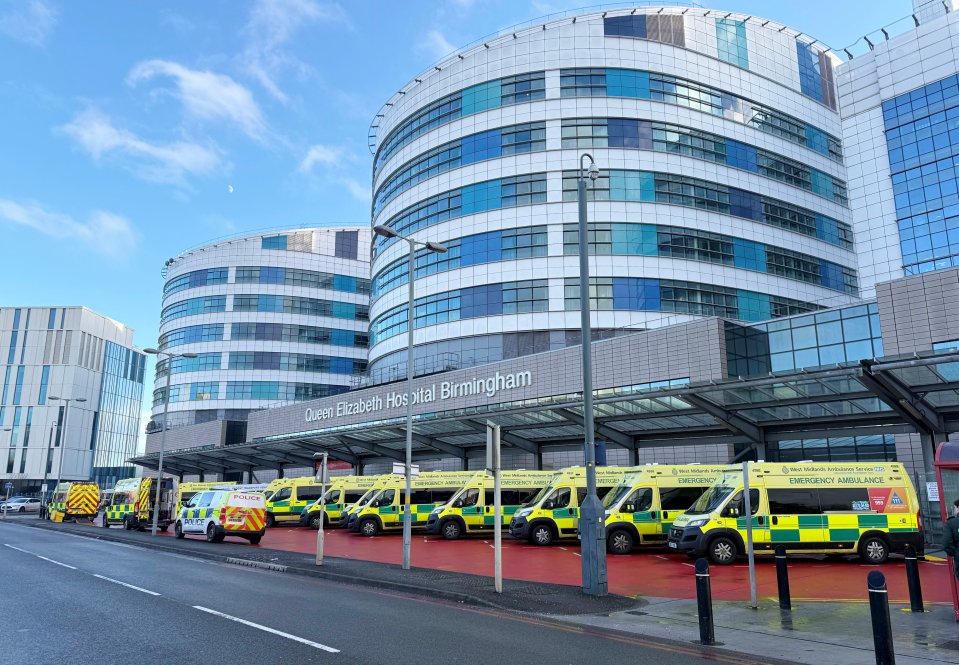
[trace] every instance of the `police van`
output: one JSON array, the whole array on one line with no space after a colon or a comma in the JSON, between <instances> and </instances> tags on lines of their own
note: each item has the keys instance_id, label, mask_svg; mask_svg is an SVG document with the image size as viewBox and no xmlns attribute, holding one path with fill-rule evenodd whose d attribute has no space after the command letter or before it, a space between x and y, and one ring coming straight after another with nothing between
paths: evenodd
<instances>
[{"instance_id":1,"label":"police van","mask_svg":"<svg viewBox=\"0 0 959 665\"><path fill-rule=\"evenodd\" d=\"M603 500L607 546L608 551L615 554L628 554L637 546L661 546L665 544L673 520L692 505L694 501L713 485L722 473L724 467L715 465L665 465L651 464L642 467L636 472L627 473L620 484L607 493Z\"/></svg>"},{"instance_id":2,"label":"police van","mask_svg":"<svg viewBox=\"0 0 959 665\"><path fill-rule=\"evenodd\" d=\"M494 478L488 471L479 471L447 503L435 508L429 516L426 527L427 532L440 535L449 540L455 540L465 534L492 533L495 524L494 505ZM501 520L507 528L513 514L529 501L548 484L554 473L549 471L503 470L501 474Z\"/></svg>"},{"instance_id":3,"label":"police van","mask_svg":"<svg viewBox=\"0 0 959 665\"><path fill-rule=\"evenodd\" d=\"M189 534L205 535L208 542L220 542L227 536L234 536L246 539L252 544L258 544L265 532L266 508L264 494L257 492L247 492L232 490L209 490L198 493L181 509L174 526L176 538L181 538Z\"/></svg>"},{"instance_id":4,"label":"police van","mask_svg":"<svg viewBox=\"0 0 959 665\"><path fill-rule=\"evenodd\" d=\"M177 516L185 505L189 503L193 496L200 492L216 488L224 488L225 483L221 482L179 482L176 486L176 494L174 516Z\"/></svg>"},{"instance_id":5,"label":"police van","mask_svg":"<svg viewBox=\"0 0 959 665\"><path fill-rule=\"evenodd\" d=\"M297 522L302 511L321 497L322 491L322 485L312 476L289 479L269 496L266 497L267 519L267 526L272 527L281 522Z\"/></svg>"},{"instance_id":6,"label":"police van","mask_svg":"<svg viewBox=\"0 0 959 665\"><path fill-rule=\"evenodd\" d=\"M586 495L586 480L585 467L571 467L556 472L548 484L526 505L516 512L510 523L509 530L511 536L539 545L548 545L560 538L576 538L578 530L579 509ZM596 467L597 494L602 500L607 492L619 485L627 472L637 470L639 467Z\"/></svg>"},{"instance_id":7,"label":"police van","mask_svg":"<svg viewBox=\"0 0 959 665\"><path fill-rule=\"evenodd\" d=\"M414 528L426 526L429 516L436 507L449 501L452 497L476 472L470 471L458 472L423 472L411 480L411 523ZM398 476L402 484L382 489L350 521L350 529L366 536L374 536L383 531L396 531L402 529L405 503L405 478Z\"/></svg>"},{"instance_id":8,"label":"police van","mask_svg":"<svg viewBox=\"0 0 959 665\"><path fill-rule=\"evenodd\" d=\"M363 497L366 492L374 486L380 476L341 476L332 478L327 485L328 489L325 499L325 528L340 524L340 520L345 511ZM299 523L303 526L308 526L317 531L323 519L321 512L321 501L319 499L300 513Z\"/></svg>"},{"instance_id":9,"label":"police van","mask_svg":"<svg viewBox=\"0 0 959 665\"><path fill-rule=\"evenodd\" d=\"M922 530L916 491L901 463L890 462L828 463L801 462L797 463L749 463L750 516L746 516L742 465L726 467L718 481L684 513L675 519L669 533L668 547L695 557L706 555L716 564L731 564L746 551L746 520L751 518L754 548L757 554L773 552L778 544L793 552L840 554L856 553L869 564L882 564L891 552L903 552L906 545L912 545L919 555L923 552Z\"/></svg>"}]
</instances>

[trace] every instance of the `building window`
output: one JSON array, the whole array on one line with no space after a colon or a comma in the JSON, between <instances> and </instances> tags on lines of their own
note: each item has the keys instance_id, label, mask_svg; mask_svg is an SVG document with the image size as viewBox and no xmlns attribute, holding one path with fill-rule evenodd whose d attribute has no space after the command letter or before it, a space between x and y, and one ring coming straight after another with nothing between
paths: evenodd
<instances>
[{"instance_id":1,"label":"building window","mask_svg":"<svg viewBox=\"0 0 959 665\"><path fill-rule=\"evenodd\" d=\"M38 398L38 405L46 405L50 370L50 366L42 366L41 381Z\"/></svg>"},{"instance_id":2,"label":"building window","mask_svg":"<svg viewBox=\"0 0 959 665\"><path fill-rule=\"evenodd\" d=\"M274 236L266 236L261 238L261 249L284 250L288 249L288 237L285 235L278 235Z\"/></svg>"},{"instance_id":3,"label":"building window","mask_svg":"<svg viewBox=\"0 0 959 665\"><path fill-rule=\"evenodd\" d=\"M19 405L21 401L22 392L25 369L25 366L22 365L17 367L17 371L15 380L12 404L15 405Z\"/></svg>"},{"instance_id":4,"label":"building window","mask_svg":"<svg viewBox=\"0 0 959 665\"><path fill-rule=\"evenodd\" d=\"M368 320L369 307L365 305L293 296L285 296L261 294L257 295L242 294L234 296L233 303L233 311L263 312L297 314L313 316L322 316L360 320Z\"/></svg>"},{"instance_id":5,"label":"building window","mask_svg":"<svg viewBox=\"0 0 959 665\"><path fill-rule=\"evenodd\" d=\"M803 94L835 110L836 104L832 64L828 54L824 51L818 51L810 44L797 40L796 42L801 90Z\"/></svg>"},{"instance_id":6,"label":"building window","mask_svg":"<svg viewBox=\"0 0 959 665\"><path fill-rule=\"evenodd\" d=\"M729 19L716 19L717 47L719 59L744 69L748 69L748 54L747 49L746 26L744 21Z\"/></svg>"},{"instance_id":7,"label":"building window","mask_svg":"<svg viewBox=\"0 0 959 665\"><path fill-rule=\"evenodd\" d=\"M606 96L606 68L577 68L575 69L562 69L560 75L560 93L562 97L593 96Z\"/></svg>"},{"instance_id":8,"label":"building window","mask_svg":"<svg viewBox=\"0 0 959 665\"><path fill-rule=\"evenodd\" d=\"M335 257L353 260L357 260L358 254L358 231L352 230L335 232L335 244L334 253Z\"/></svg>"},{"instance_id":9,"label":"building window","mask_svg":"<svg viewBox=\"0 0 959 665\"><path fill-rule=\"evenodd\" d=\"M203 342L218 341L223 341L224 328L223 324L206 324L177 329L169 331L160 336L159 342L159 346L161 350L174 346Z\"/></svg>"},{"instance_id":10,"label":"building window","mask_svg":"<svg viewBox=\"0 0 959 665\"><path fill-rule=\"evenodd\" d=\"M187 300L174 303L164 308L161 313L161 323L178 318L194 315L222 312L226 311L226 296L207 296Z\"/></svg>"},{"instance_id":11,"label":"building window","mask_svg":"<svg viewBox=\"0 0 959 665\"><path fill-rule=\"evenodd\" d=\"M229 268L223 267L193 271L177 277L167 282L164 287L164 295L166 295L187 289L227 283Z\"/></svg>"}]
</instances>

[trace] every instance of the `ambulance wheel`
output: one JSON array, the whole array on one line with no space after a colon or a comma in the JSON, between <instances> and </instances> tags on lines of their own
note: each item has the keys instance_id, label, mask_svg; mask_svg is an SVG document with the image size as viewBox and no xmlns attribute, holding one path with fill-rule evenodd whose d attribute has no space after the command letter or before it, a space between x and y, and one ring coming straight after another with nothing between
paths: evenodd
<instances>
[{"instance_id":1,"label":"ambulance wheel","mask_svg":"<svg viewBox=\"0 0 959 665\"><path fill-rule=\"evenodd\" d=\"M183 531L181 521L176 521L174 528L174 534L177 539L183 539L185 535Z\"/></svg>"},{"instance_id":2,"label":"ambulance wheel","mask_svg":"<svg viewBox=\"0 0 959 665\"><path fill-rule=\"evenodd\" d=\"M258 545L261 541L262 536L256 535L258 536L252 536L248 538L249 543L252 545Z\"/></svg>"},{"instance_id":3,"label":"ambulance wheel","mask_svg":"<svg viewBox=\"0 0 959 665\"><path fill-rule=\"evenodd\" d=\"M215 524L211 522L208 526L206 532L207 541L213 543L218 543L223 541L224 535L219 533L217 528Z\"/></svg>"},{"instance_id":4,"label":"ambulance wheel","mask_svg":"<svg viewBox=\"0 0 959 665\"><path fill-rule=\"evenodd\" d=\"M547 546L551 544L554 538L553 528L546 524L539 524L531 530L529 539L532 544L543 546Z\"/></svg>"},{"instance_id":5,"label":"ambulance wheel","mask_svg":"<svg viewBox=\"0 0 959 665\"><path fill-rule=\"evenodd\" d=\"M444 539L451 540L455 540L460 538L462 534L462 529L459 523L455 519L451 519L442 524L441 531Z\"/></svg>"},{"instance_id":6,"label":"ambulance wheel","mask_svg":"<svg viewBox=\"0 0 959 665\"><path fill-rule=\"evenodd\" d=\"M123 522L123 526L125 530L132 530L135 528L131 517L125 516Z\"/></svg>"},{"instance_id":7,"label":"ambulance wheel","mask_svg":"<svg viewBox=\"0 0 959 665\"><path fill-rule=\"evenodd\" d=\"M110 524L106 514L104 514L102 520L102 527L106 528L110 528Z\"/></svg>"},{"instance_id":8,"label":"ambulance wheel","mask_svg":"<svg viewBox=\"0 0 959 665\"><path fill-rule=\"evenodd\" d=\"M274 517L271 513L268 513L266 517L266 526L267 528L271 528L275 526L276 524Z\"/></svg>"},{"instance_id":9,"label":"ambulance wheel","mask_svg":"<svg viewBox=\"0 0 959 665\"><path fill-rule=\"evenodd\" d=\"M320 514L314 514L309 517L309 527L314 530L318 530L323 522L322 515Z\"/></svg>"},{"instance_id":10,"label":"ambulance wheel","mask_svg":"<svg viewBox=\"0 0 959 665\"><path fill-rule=\"evenodd\" d=\"M734 563L738 554L736 544L729 538L721 536L711 541L708 547L708 557L711 562L718 565L730 565Z\"/></svg>"},{"instance_id":11,"label":"ambulance wheel","mask_svg":"<svg viewBox=\"0 0 959 665\"><path fill-rule=\"evenodd\" d=\"M634 546L634 539L631 533L624 529L619 529L611 533L607 539L607 546L609 551L614 554L623 555L631 553Z\"/></svg>"},{"instance_id":12,"label":"ambulance wheel","mask_svg":"<svg viewBox=\"0 0 959 665\"><path fill-rule=\"evenodd\" d=\"M372 537L376 535L379 529L379 528L375 520L371 519L363 520L359 525L359 531L363 536Z\"/></svg>"},{"instance_id":13,"label":"ambulance wheel","mask_svg":"<svg viewBox=\"0 0 959 665\"><path fill-rule=\"evenodd\" d=\"M889 546L883 538L878 536L870 536L865 538L860 542L859 551L860 557L865 561L870 564L876 565L884 563L887 559L889 554Z\"/></svg>"}]
</instances>

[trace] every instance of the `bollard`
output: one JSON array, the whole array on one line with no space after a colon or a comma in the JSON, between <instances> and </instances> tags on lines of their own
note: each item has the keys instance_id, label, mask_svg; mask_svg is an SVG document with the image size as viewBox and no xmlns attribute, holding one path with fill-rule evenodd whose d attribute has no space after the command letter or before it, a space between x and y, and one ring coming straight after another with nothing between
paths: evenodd
<instances>
[{"instance_id":1,"label":"bollard","mask_svg":"<svg viewBox=\"0 0 959 665\"><path fill-rule=\"evenodd\" d=\"M914 549L912 545L906 545L905 550L905 564L911 609L912 612L924 612L924 608L917 557Z\"/></svg>"},{"instance_id":2,"label":"bollard","mask_svg":"<svg viewBox=\"0 0 959 665\"><path fill-rule=\"evenodd\" d=\"M884 575L878 571L871 571L867 577L867 581L876 661L877 665L894 665L895 661L886 583Z\"/></svg>"},{"instance_id":3,"label":"bollard","mask_svg":"<svg viewBox=\"0 0 959 665\"><path fill-rule=\"evenodd\" d=\"M695 563L696 585L701 644L710 645L715 644L709 566L708 561L704 558L700 558Z\"/></svg>"},{"instance_id":4,"label":"bollard","mask_svg":"<svg viewBox=\"0 0 959 665\"><path fill-rule=\"evenodd\" d=\"M775 547L775 556L780 609L785 610L791 610L791 599L788 576L787 559L785 548L782 544Z\"/></svg>"}]
</instances>

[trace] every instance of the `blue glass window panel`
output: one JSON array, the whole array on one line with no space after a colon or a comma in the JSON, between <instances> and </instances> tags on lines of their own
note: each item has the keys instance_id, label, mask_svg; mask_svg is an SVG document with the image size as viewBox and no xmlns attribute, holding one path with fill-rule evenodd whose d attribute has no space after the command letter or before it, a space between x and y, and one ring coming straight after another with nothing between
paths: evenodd
<instances>
[{"instance_id":1,"label":"blue glass window panel","mask_svg":"<svg viewBox=\"0 0 959 665\"><path fill-rule=\"evenodd\" d=\"M866 340L862 341L845 343L846 358L850 361L872 358L873 356L873 350L871 340Z\"/></svg>"},{"instance_id":2,"label":"blue glass window panel","mask_svg":"<svg viewBox=\"0 0 959 665\"><path fill-rule=\"evenodd\" d=\"M500 130L496 129L464 137L461 141L461 163L465 165L494 158L501 156L502 135Z\"/></svg>"},{"instance_id":3,"label":"blue glass window panel","mask_svg":"<svg viewBox=\"0 0 959 665\"><path fill-rule=\"evenodd\" d=\"M467 115L480 112L499 107L501 102L501 82L498 80L486 82L469 87L462 91L462 115Z\"/></svg>"},{"instance_id":4,"label":"blue glass window panel","mask_svg":"<svg viewBox=\"0 0 959 665\"><path fill-rule=\"evenodd\" d=\"M821 282L823 287L841 291L845 290L844 280L842 267L829 261L821 260Z\"/></svg>"},{"instance_id":5,"label":"blue glass window panel","mask_svg":"<svg viewBox=\"0 0 959 665\"><path fill-rule=\"evenodd\" d=\"M659 279L615 277L613 281L613 310L620 310L659 311L661 307L660 288Z\"/></svg>"},{"instance_id":6,"label":"blue glass window panel","mask_svg":"<svg viewBox=\"0 0 959 665\"><path fill-rule=\"evenodd\" d=\"M787 329L786 330L776 331L768 333L768 339L771 353L784 352L793 349L791 331Z\"/></svg>"},{"instance_id":7,"label":"blue glass window panel","mask_svg":"<svg viewBox=\"0 0 959 665\"><path fill-rule=\"evenodd\" d=\"M648 224L615 223L611 225L612 246L611 250L613 255L637 255L654 256L658 255L657 226Z\"/></svg>"},{"instance_id":8,"label":"blue glass window panel","mask_svg":"<svg viewBox=\"0 0 959 665\"><path fill-rule=\"evenodd\" d=\"M818 345L817 336L817 330L815 325L803 326L792 329L793 349L799 349L814 348Z\"/></svg>"},{"instance_id":9,"label":"blue glass window panel","mask_svg":"<svg viewBox=\"0 0 959 665\"><path fill-rule=\"evenodd\" d=\"M801 90L803 94L820 102L825 102L822 78L820 72L818 53L808 44L797 40L796 42Z\"/></svg>"},{"instance_id":10,"label":"blue glass window panel","mask_svg":"<svg viewBox=\"0 0 959 665\"><path fill-rule=\"evenodd\" d=\"M356 319L356 307L354 304L335 301L332 304L332 317L339 318Z\"/></svg>"},{"instance_id":11,"label":"blue glass window panel","mask_svg":"<svg viewBox=\"0 0 959 665\"><path fill-rule=\"evenodd\" d=\"M354 346L355 334L353 331L336 329L331 329L331 342L333 345L346 346Z\"/></svg>"},{"instance_id":12,"label":"blue glass window panel","mask_svg":"<svg viewBox=\"0 0 959 665\"><path fill-rule=\"evenodd\" d=\"M11 338L8 350L8 354L7 363L12 364L14 360L18 337L18 330L12 330ZM15 320L15 327L17 324Z\"/></svg>"},{"instance_id":13,"label":"blue glass window panel","mask_svg":"<svg viewBox=\"0 0 959 665\"><path fill-rule=\"evenodd\" d=\"M278 235L276 236L271 236L263 237L261 243L261 249L268 249L287 250L287 235Z\"/></svg>"},{"instance_id":14,"label":"blue glass window panel","mask_svg":"<svg viewBox=\"0 0 959 665\"><path fill-rule=\"evenodd\" d=\"M819 343L824 344L835 344L843 341L842 327L840 322L837 320L823 323L817 323L817 328Z\"/></svg>"},{"instance_id":15,"label":"blue glass window panel","mask_svg":"<svg viewBox=\"0 0 959 665\"><path fill-rule=\"evenodd\" d=\"M796 366L792 352L781 353L771 354L770 359L770 369L775 372L778 371L791 370L796 368Z\"/></svg>"},{"instance_id":16,"label":"blue glass window panel","mask_svg":"<svg viewBox=\"0 0 959 665\"><path fill-rule=\"evenodd\" d=\"M502 204L501 197L501 185L499 180L493 180L465 186L461 190L461 210L463 215L472 214L500 208Z\"/></svg>"},{"instance_id":17,"label":"blue glass window panel","mask_svg":"<svg viewBox=\"0 0 959 665\"><path fill-rule=\"evenodd\" d=\"M726 139L726 162L729 166L753 172L758 172L757 159L757 151L755 147L734 140Z\"/></svg>"},{"instance_id":18,"label":"blue glass window panel","mask_svg":"<svg viewBox=\"0 0 959 665\"><path fill-rule=\"evenodd\" d=\"M649 73L644 71L617 69L606 69L607 96L646 99L650 98L650 90Z\"/></svg>"},{"instance_id":19,"label":"blue glass window panel","mask_svg":"<svg viewBox=\"0 0 959 665\"><path fill-rule=\"evenodd\" d=\"M765 272L767 268L766 255L766 249L763 244L740 238L733 238L734 252L734 258L736 267L746 269Z\"/></svg>"},{"instance_id":20,"label":"blue glass window panel","mask_svg":"<svg viewBox=\"0 0 959 665\"><path fill-rule=\"evenodd\" d=\"M810 174L812 191L817 194L831 200L835 199L834 183L832 177L822 172L815 169L810 169Z\"/></svg>"},{"instance_id":21,"label":"blue glass window panel","mask_svg":"<svg viewBox=\"0 0 959 665\"><path fill-rule=\"evenodd\" d=\"M282 297L274 295L259 295L257 301L257 311L262 312L283 312L283 301Z\"/></svg>"},{"instance_id":22,"label":"blue glass window panel","mask_svg":"<svg viewBox=\"0 0 959 665\"><path fill-rule=\"evenodd\" d=\"M202 400L219 399L219 383L215 382L208 382L203 383L193 383L190 387L190 401Z\"/></svg>"},{"instance_id":23,"label":"blue glass window panel","mask_svg":"<svg viewBox=\"0 0 959 665\"><path fill-rule=\"evenodd\" d=\"M502 260L502 232L492 232L463 237L460 242L460 265L464 266L480 264Z\"/></svg>"},{"instance_id":24,"label":"blue glass window panel","mask_svg":"<svg viewBox=\"0 0 959 665\"><path fill-rule=\"evenodd\" d=\"M333 281L333 289L346 292L357 292L357 277L335 274Z\"/></svg>"},{"instance_id":25,"label":"blue glass window panel","mask_svg":"<svg viewBox=\"0 0 959 665\"><path fill-rule=\"evenodd\" d=\"M835 344L819 347L820 365L828 365L840 363L846 361L844 346L843 344Z\"/></svg>"},{"instance_id":26,"label":"blue glass window panel","mask_svg":"<svg viewBox=\"0 0 959 665\"><path fill-rule=\"evenodd\" d=\"M768 294L759 293L742 290L737 290L737 302L739 319L746 321L762 321L772 318L770 298Z\"/></svg>"},{"instance_id":27,"label":"blue glass window panel","mask_svg":"<svg viewBox=\"0 0 959 665\"><path fill-rule=\"evenodd\" d=\"M649 145L640 145L640 121L632 119L618 118L609 118L607 122L608 132L608 147L633 148L637 149L652 147Z\"/></svg>"},{"instance_id":28,"label":"blue glass window panel","mask_svg":"<svg viewBox=\"0 0 959 665\"><path fill-rule=\"evenodd\" d=\"M270 267L261 267L259 279L260 283L267 284L284 284L286 280L286 268Z\"/></svg>"},{"instance_id":29,"label":"blue glass window panel","mask_svg":"<svg viewBox=\"0 0 959 665\"><path fill-rule=\"evenodd\" d=\"M337 357L330 357L330 372L340 374L352 374L353 370L353 360L349 358Z\"/></svg>"},{"instance_id":30,"label":"blue glass window panel","mask_svg":"<svg viewBox=\"0 0 959 665\"><path fill-rule=\"evenodd\" d=\"M610 17L604 19L604 36L610 36L633 37L647 39L647 23L645 14L639 15L634 15Z\"/></svg>"},{"instance_id":31,"label":"blue glass window panel","mask_svg":"<svg viewBox=\"0 0 959 665\"><path fill-rule=\"evenodd\" d=\"M731 19L716 19L716 25L718 54L720 59L736 66L748 69L748 55L745 22Z\"/></svg>"},{"instance_id":32,"label":"blue glass window panel","mask_svg":"<svg viewBox=\"0 0 959 665\"><path fill-rule=\"evenodd\" d=\"M19 405L21 400L24 375L25 367L21 365L17 369L12 404L15 405Z\"/></svg>"},{"instance_id":33,"label":"blue glass window panel","mask_svg":"<svg viewBox=\"0 0 959 665\"><path fill-rule=\"evenodd\" d=\"M794 351L794 360L796 368L815 367L821 365L818 351L815 347L811 349L800 350Z\"/></svg>"},{"instance_id":34,"label":"blue glass window panel","mask_svg":"<svg viewBox=\"0 0 959 665\"><path fill-rule=\"evenodd\" d=\"M56 313L56 309L51 308L49 312L48 319L48 329L53 329L55 326Z\"/></svg>"},{"instance_id":35,"label":"blue glass window panel","mask_svg":"<svg viewBox=\"0 0 959 665\"><path fill-rule=\"evenodd\" d=\"M41 383L39 392L38 403L40 405L45 405L46 403L50 370L50 366L42 366Z\"/></svg>"},{"instance_id":36,"label":"blue glass window panel","mask_svg":"<svg viewBox=\"0 0 959 665\"><path fill-rule=\"evenodd\" d=\"M870 339L871 338L869 318L866 316L844 319L842 322L844 340L847 342ZM863 358L868 356L859 356Z\"/></svg>"},{"instance_id":37,"label":"blue glass window panel","mask_svg":"<svg viewBox=\"0 0 959 665\"><path fill-rule=\"evenodd\" d=\"M12 367L8 365L5 370L3 387L2 398L0 398L0 404L6 404L7 400L10 378Z\"/></svg>"},{"instance_id":38,"label":"blue glass window panel","mask_svg":"<svg viewBox=\"0 0 959 665\"><path fill-rule=\"evenodd\" d=\"M502 284L491 284L476 287L472 287L460 290L460 318L470 318L494 315L499 315L503 313Z\"/></svg>"},{"instance_id":39,"label":"blue glass window panel","mask_svg":"<svg viewBox=\"0 0 959 665\"><path fill-rule=\"evenodd\" d=\"M635 171L611 170L609 174L609 182L610 200L648 202L655 202L655 174L651 172Z\"/></svg>"},{"instance_id":40,"label":"blue glass window panel","mask_svg":"<svg viewBox=\"0 0 959 665\"><path fill-rule=\"evenodd\" d=\"M764 217L761 197L757 194L744 190L729 187L728 191L730 215L758 221L763 221Z\"/></svg>"}]
</instances>

